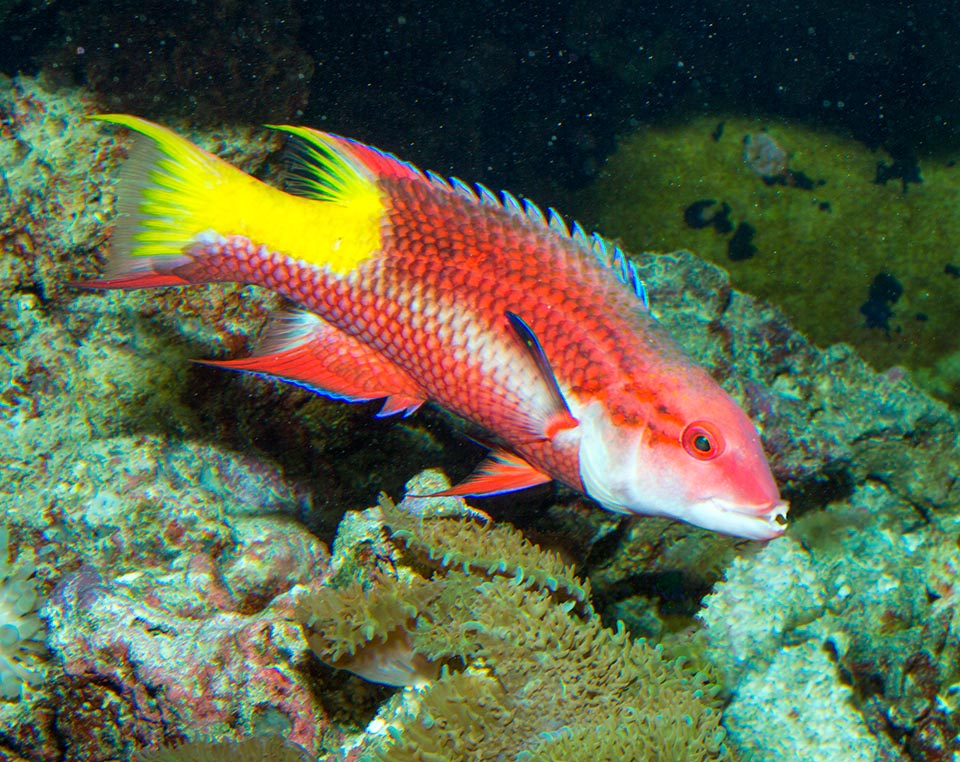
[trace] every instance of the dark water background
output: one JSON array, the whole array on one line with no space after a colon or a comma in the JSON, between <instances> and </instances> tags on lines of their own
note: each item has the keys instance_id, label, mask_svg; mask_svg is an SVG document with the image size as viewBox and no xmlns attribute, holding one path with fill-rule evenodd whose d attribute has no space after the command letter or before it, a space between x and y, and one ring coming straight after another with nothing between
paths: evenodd
<instances>
[{"instance_id":1,"label":"dark water background","mask_svg":"<svg viewBox=\"0 0 960 762\"><path fill-rule=\"evenodd\" d=\"M0 71L9 75L45 71L54 79L90 85L114 108L161 120L186 114L199 123L229 120L293 121L345 133L393 151L425 166L524 193L549 203L593 180L618 138L641 123L701 112L729 111L787 117L836 128L897 155L938 151L957 142L960 82L960 5L933 1L913 3L759 2L491 2L331 2L288 0L256 2L125 0L110 3L57 0L0 1Z\"/></svg>"}]
</instances>

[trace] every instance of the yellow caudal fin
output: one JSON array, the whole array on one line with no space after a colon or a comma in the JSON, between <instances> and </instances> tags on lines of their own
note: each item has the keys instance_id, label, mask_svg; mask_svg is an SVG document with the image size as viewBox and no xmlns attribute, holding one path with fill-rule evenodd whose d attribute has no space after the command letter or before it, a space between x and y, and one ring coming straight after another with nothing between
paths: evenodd
<instances>
[{"instance_id":1,"label":"yellow caudal fin","mask_svg":"<svg viewBox=\"0 0 960 762\"><path fill-rule=\"evenodd\" d=\"M111 256L104 279L80 284L95 287L135 288L196 282L203 279L183 275L204 250L194 244L218 236L237 236L307 263L331 268L335 272L345 272L380 249L380 223L384 209L373 177L347 160L336 161L336 155L315 169L316 181L329 191L324 196L316 192L311 199L285 193L254 178L162 126L134 116L113 114L93 117L97 120L133 129L139 137L120 175L117 226L111 244ZM296 135L301 128L285 128Z\"/></svg>"}]
</instances>

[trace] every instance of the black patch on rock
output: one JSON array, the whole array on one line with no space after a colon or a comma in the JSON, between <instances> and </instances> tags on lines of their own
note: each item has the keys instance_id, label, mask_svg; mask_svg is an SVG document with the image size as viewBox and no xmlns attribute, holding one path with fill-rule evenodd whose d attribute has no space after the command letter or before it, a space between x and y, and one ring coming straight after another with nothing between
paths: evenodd
<instances>
[{"instance_id":1,"label":"black patch on rock","mask_svg":"<svg viewBox=\"0 0 960 762\"><path fill-rule=\"evenodd\" d=\"M811 190L818 184L823 184L823 181L816 183L808 176L802 172L793 170L789 170L790 178L790 185L803 190Z\"/></svg>"},{"instance_id":2,"label":"black patch on rock","mask_svg":"<svg viewBox=\"0 0 960 762\"><path fill-rule=\"evenodd\" d=\"M694 229L700 229L712 226L721 234L725 234L734 229L729 217L732 208L724 201L718 208L716 199L701 199L690 204L684 211L684 221L687 226Z\"/></svg>"},{"instance_id":3,"label":"black patch on rock","mask_svg":"<svg viewBox=\"0 0 960 762\"><path fill-rule=\"evenodd\" d=\"M752 241L756 231L753 226L745 222L741 222L737 227L735 232L728 242L728 256L731 261L741 261L751 258L756 254L757 250Z\"/></svg>"},{"instance_id":4,"label":"black patch on rock","mask_svg":"<svg viewBox=\"0 0 960 762\"><path fill-rule=\"evenodd\" d=\"M890 180L901 180L903 192L907 193L909 183L919 184L923 182L918 161L916 155L911 153L905 153L889 165L883 161L877 162L874 184L885 185Z\"/></svg>"},{"instance_id":5,"label":"black patch on rock","mask_svg":"<svg viewBox=\"0 0 960 762\"><path fill-rule=\"evenodd\" d=\"M714 216L713 224L716 231L724 236L734 230L733 222L729 219L729 215L732 210L728 203L723 202L721 210Z\"/></svg>"},{"instance_id":6,"label":"black patch on rock","mask_svg":"<svg viewBox=\"0 0 960 762\"><path fill-rule=\"evenodd\" d=\"M870 285L868 300L860 307L860 311L865 317L865 324L867 328L882 328L888 336L890 332L889 319L894 313L891 307L897 302L903 292L903 288L899 281L890 273L882 272L875 277Z\"/></svg>"},{"instance_id":7,"label":"black patch on rock","mask_svg":"<svg viewBox=\"0 0 960 762\"><path fill-rule=\"evenodd\" d=\"M717 203L715 199L700 199L689 205L684 211L684 221L687 226L694 229L701 229L712 225L715 213L709 209Z\"/></svg>"}]
</instances>

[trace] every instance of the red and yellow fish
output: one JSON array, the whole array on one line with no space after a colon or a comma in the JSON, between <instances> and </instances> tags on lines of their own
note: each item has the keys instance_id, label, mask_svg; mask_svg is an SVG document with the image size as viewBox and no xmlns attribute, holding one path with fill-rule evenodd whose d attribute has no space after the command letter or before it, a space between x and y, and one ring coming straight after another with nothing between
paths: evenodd
<instances>
[{"instance_id":1,"label":"red and yellow fish","mask_svg":"<svg viewBox=\"0 0 960 762\"><path fill-rule=\"evenodd\" d=\"M121 177L118 220L108 272L87 287L136 288L232 281L259 285L280 293L302 309L275 317L254 356L210 364L278 377L351 402L385 398L380 415L408 414L430 401L487 430L498 446L473 477L444 494L480 496L514 491L556 479L584 493L612 512L667 516L744 538L767 539L783 533L788 505L780 497L754 426L734 401L676 345L649 312L643 284L621 250L510 195L439 178L356 141L301 127L280 126L295 142L287 193L265 184L162 127L133 116L109 115L98 118L137 131L139 139Z\"/></svg>"}]
</instances>

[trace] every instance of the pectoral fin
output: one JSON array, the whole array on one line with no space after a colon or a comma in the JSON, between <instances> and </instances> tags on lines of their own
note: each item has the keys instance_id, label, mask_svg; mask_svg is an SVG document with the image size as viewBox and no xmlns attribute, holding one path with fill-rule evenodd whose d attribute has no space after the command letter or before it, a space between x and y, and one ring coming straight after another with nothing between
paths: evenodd
<instances>
[{"instance_id":1,"label":"pectoral fin","mask_svg":"<svg viewBox=\"0 0 960 762\"><path fill-rule=\"evenodd\" d=\"M537 439L551 439L560 431L576 427L579 422L572 415L547 357L538 339L530 327L515 313L506 310L505 316L514 332L525 348L534 362L547 389L550 402L548 408L536 418L536 431L532 432Z\"/></svg>"}]
</instances>

